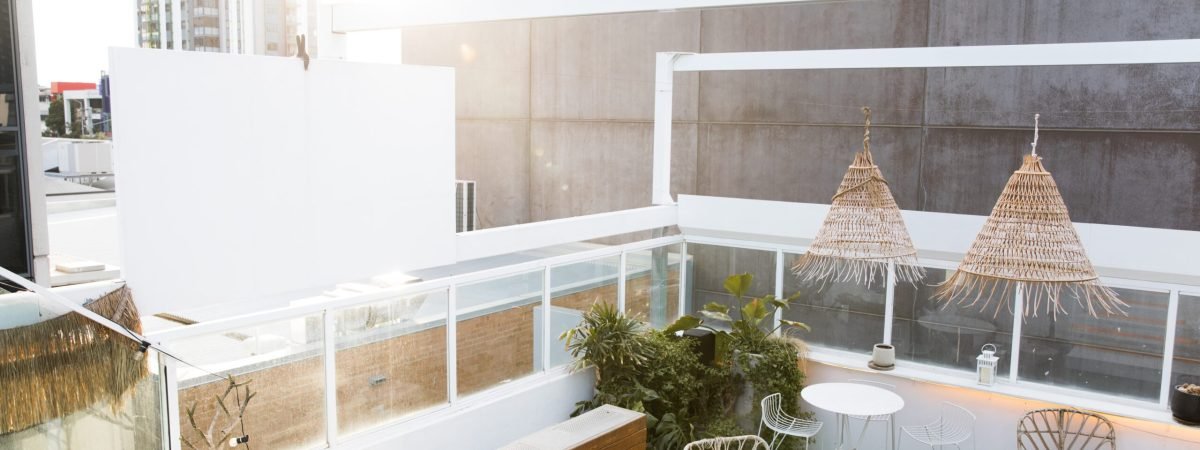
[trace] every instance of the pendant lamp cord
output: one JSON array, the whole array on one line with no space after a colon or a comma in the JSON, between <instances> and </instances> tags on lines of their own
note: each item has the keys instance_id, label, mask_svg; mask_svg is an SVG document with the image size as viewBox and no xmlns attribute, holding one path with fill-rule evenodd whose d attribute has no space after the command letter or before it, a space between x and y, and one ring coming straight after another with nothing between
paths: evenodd
<instances>
[{"instance_id":1,"label":"pendant lamp cord","mask_svg":"<svg viewBox=\"0 0 1200 450\"><path fill-rule=\"evenodd\" d=\"M1036 148L1038 139L1039 131L1039 122L1040 114L1035 114L1035 119L1034 138L1031 144L1032 148L1031 152L1032 156L1037 157L1037 152Z\"/></svg>"},{"instance_id":2,"label":"pendant lamp cord","mask_svg":"<svg viewBox=\"0 0 1200 450\"><path fill-rule=\"evenodd\" d=\"M871 115L871 111L869 107L864 106L862 109L865 117L864 136L863 144L864 146L864 151L869 153L870 149L870 137Z\"/></svg>"}]
</instances>

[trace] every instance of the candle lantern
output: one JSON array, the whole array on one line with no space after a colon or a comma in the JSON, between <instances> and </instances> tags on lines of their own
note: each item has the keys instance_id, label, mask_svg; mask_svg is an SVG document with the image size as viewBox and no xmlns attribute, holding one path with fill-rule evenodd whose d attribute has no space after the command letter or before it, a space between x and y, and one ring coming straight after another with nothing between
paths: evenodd
<instances>
[{"instance_id":1,"label":"candle lantern","mask_svg":"<svg viewBox=\"0 0 1200 450\"><path fill-rule=\"evenodd\" d=\"M977 380L979 385L991 386L995 384L996 378L996 371L999 358L994 355L997 350L995 345L989 343L984 345L981 350L982 354L977 357Z\"/></svg>"}]
</instances>

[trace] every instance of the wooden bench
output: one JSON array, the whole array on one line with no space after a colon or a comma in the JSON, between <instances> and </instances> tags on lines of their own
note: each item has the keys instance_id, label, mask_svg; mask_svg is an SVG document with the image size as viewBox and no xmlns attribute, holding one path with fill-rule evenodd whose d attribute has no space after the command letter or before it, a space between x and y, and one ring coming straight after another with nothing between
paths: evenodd
<instances>
[{"instance_id":1,"label":"wooden bench","mask_svg":"<svg viewBox=\"0 0 1200 450\"><path fill-rule=\"evenodd\" d=\"M524 437L503 447L502 450L646 450L646 418L644 414L610 405L605 405L581 415Z\"/></svg>"}]
</instances>

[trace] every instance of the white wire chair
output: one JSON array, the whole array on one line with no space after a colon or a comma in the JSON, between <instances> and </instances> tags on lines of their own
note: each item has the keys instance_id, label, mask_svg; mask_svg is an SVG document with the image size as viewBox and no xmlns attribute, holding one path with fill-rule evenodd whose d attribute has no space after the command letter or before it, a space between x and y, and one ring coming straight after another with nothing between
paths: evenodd
<instances>
[{"instance_id":1,"label":"white wire chair","mask_svg":"<svg viewBox=\"0 0 1200 450\"><path fill-rule=\"evenodd\" d=\"M1018 423L1017 443L1019 450L1116 450L1114 427L1108 419L1097 414L1071 409L1050 409L1031 410Z\"/></svg>"},{"instance_id":2,"label":"white wire chair","mask_svg":"<svg viewBox=\"0 0 1200 450\"><path fill-rule=\"evenodd\" d=\"M888 428L887 439L887 449L895 449L895 425L892 420L893 415L870 416L854 415L848 415L848 419L861 420L871 422L885 422ZM895 392L897 387L892 384L862 379L849 379L848 382L853 383L862 384L879 387Z\"/></svg>"},{"instance_id":3,"label":"white wire chair","mask_svg":"<svg viewBox=\"0 0 1200 450\"><path fill-rule=\"evenodd\" d=\"M805 449L809 448L810 441L821 429L824 423L792 417L782 410L781 393L774 393L763 398L761 402L762 414L758 434L762 436L762 429L764 425L773 432L773 437L769 444L769 448L773 449L789 436L805 439Z\"/></svg>"},{"instance_id":4,"label":"white wire chair","mask_svg":"<svg viewBox=\"0 0 1200 450\"><path fill-rule=\"evenodd\" d=\"M759 436L751 435L743 435L745 436L721 437L698 440L685 445L684 450L770 450L768 443Z\"/></svg>"},{"instance_id":5,"label":"white wire chair","mask_svg":"<svg viewBox=\"0 0 1200 450\"><path fill-rule=\"evenodd\" d=\"M928 424L901 427L905 435L920 443L933 447L937 446L952 445L961 450L961 444L969 439L971 443L971 448L975 449L974 431L976 416L970 411L963 407L950 402L942 402L938 419Z\"/></svg>"}]
</instances>

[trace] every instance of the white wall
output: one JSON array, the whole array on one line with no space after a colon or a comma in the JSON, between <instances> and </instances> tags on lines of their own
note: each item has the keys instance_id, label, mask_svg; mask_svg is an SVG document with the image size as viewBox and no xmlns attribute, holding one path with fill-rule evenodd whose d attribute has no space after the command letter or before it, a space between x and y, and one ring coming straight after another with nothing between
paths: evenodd
<instances>
[{"instance_id":1,"label":"white wall","mask_svg":"<svg viewBox=\"0 0 1200 450\"><path fill-rule=\"evenodd\" d=\"M455 257L453 188L454 172L454 82L452 69L313 60L307 72L297 58L113 48L110 57L113 98L115 169L121 184L118 196L123 275L135 292L143 313L180 310L218 302L247 302L390 272L452 263Z\"/></svg>"},{"instance_id":2,"label":"white wall","mask_svg":"<svg viewBox=\"0 0 1200 450\"><path fill-rule=\"evenodd\" d=\"M362 436L336 447L340 449L430 449L481 450L498 448L527 435L569 419L576 402L592 398L594 379L590 370L553 378L548 381L535 383L524 389L505 393L463 409L432 414L407 424L384 428L378 432Z\"/></svg>"},{"instance_id":3,"label":"white wall","mask_svg":"<svg viewBox=\"0 0 1200 450\"><path fill-rule=\"evenodd\" d=\"M912 380L866 370L860 371L810 362L807 366L807 385L826 382L842 382L852 379L864 379L897 385L896 392L905 399L905 407L896 415L897 425L904 426L929 423L936 417L941 401L949 401L967 408L977 416L976 433L976 448L980 450L1012 450L1016 448L1016 431L1018 422L1028 410L1064 406L1026 400L1006 396ZM1127 419L1106 414L1116 427L1117 443L1121 449L1191 450L1200 448L1200 430L1179 426ZM817 419L826 423L818 437L824 448L831 448L837 440L837 429L835 416L804 403L803 410L816 412ZM864 441L864 448L883 448L885 425L873 423ZM922 448L913 440L905 438L899 448ZM862 422L854 421L851 426L856 437L861 430Z\"/></svg>"}]
</instances>

